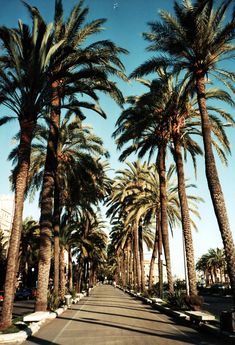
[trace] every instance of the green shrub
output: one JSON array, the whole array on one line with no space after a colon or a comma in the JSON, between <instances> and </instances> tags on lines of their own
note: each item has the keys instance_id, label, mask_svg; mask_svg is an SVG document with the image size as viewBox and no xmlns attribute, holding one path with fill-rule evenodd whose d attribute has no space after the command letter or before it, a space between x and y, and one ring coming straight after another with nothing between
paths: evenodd
<instances>
[{"instance_id":1,"label":"green shrub","mask_svg":"<svg viewBox=\"0 0 235 345\"><path fill-rule=\"evenodd\" d=\"M47 306L48 310L53 311L54 311L60 307L62 303L61 299L60 298L57 293L53 292L48 292L47 299Z\"/></svg>"},{"instance_id":2,"label":"green shrub","mask_svg":"<svg viewBox=\"0 0 235 345\"><path fill-rule=\"evenodd\" d=\"M76 293L77 293L75 289L74 288L70 290L69 289L69 293L72 297L74 300L76 297Z\"/></svg>"},{"instance_id":3,"label":"green shrub","mask_svg":"<svg viewBox=\"0 0 235 345\"><path fill-rule=\"evenodd\" d=\"M185 293L179 290L177 290L173 293L168 293L165 298L165 300L168 306L176 310L182 310L187 309L187 307L185 303Z\"/></svg>"}]
</instances>

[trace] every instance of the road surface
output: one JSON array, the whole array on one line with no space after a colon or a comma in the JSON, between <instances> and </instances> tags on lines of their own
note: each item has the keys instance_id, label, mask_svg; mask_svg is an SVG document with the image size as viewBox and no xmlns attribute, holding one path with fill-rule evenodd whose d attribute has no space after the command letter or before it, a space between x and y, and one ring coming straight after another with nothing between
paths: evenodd
<instances>
[{"instance_id":1,"label":"road surface","mask_svg":"<svg viewBox=\"0 0 235 345\"><path fill-rule=\"evenodd\" d=\"M24 345L75 345L79 344L86 345L186 345L188 344L201 345L225 345L224 340L209 334L205 332L201 333L185 324L178 324L171 318L134 299L118 289L108 285L101 285L92 290L90 296L85 298L57 318L41 328L40 331L26 341ZM226 342L226 345L230 343Z\"/></svg>"}]
</instances>

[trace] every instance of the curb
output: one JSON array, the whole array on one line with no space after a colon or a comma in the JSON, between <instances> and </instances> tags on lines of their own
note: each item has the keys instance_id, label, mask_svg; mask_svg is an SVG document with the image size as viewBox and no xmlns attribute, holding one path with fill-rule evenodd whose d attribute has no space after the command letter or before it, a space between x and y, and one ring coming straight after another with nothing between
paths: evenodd
<instances>
[{"instance_id":1,"label":"curb","mask_svg":"<svg viewBox=\"0 0 235 345\"><path fill-rule=\"evenodd\" d=\"M0 335L0 344L5 345L10 344L19 345L23 343L28 337L33 335L38 332L43 325L48 322L49 322L59 316L66 310L68 309L68 306L64 305L64 306L59 308L54 312L50 312L48 316L42 320L37 322L31 322L28 327L24 330L15 333L1 334ZM74 298L76 299L72 300L75 304L76 303L86 295L84 294L79 294L79 298Z\"/></svg>"},{"instance_id":2,"label":"curb","mask_svg":"<svg viewBox=\"0 0 235 345\"><path fill-rule=\"evenodd\" d=\"M161 303L157 302L157 303L147 298L143 297L138 294L132 292L119 286L119 290L120 289L124 292L129 294L130 296L142 301L143 303L148 304L152 306L152 308L164 313L169 316L176 318L177 320L187 322L191 324L188 316L182 312L176 311L168 307L163 306ZM202 323L199 327L203 330L207 331L217 336L221 336L226 338L229 339L234 339L235 342L235 333L225 332L227 331L222 331L218 326L210 324Z\"/></svg>"}]
</instances>

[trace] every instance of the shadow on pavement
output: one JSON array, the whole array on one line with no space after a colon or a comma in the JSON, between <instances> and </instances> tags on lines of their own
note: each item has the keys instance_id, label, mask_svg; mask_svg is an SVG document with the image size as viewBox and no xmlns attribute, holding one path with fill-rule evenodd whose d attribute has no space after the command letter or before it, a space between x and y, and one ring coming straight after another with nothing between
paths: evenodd
<instances>
[{"instance_id":1,"label":"shadow on pavement","mask_svg":"<svg viewBox=\"0 0 235 345\"><path fill-rule=\"evenodd\" d=\"M183 342L188 343L190 338L191 342L194 337L195 339L195 333L191 332L187 332L187 336L186 334L179 334L177 335L164 332L159 333L159 330L155 332L147 329L146 330L135 328L130 327L119 324L109 322L109 323L102 322L98 320L89 318L80 318L78 319L73 319L73 321L76 321L82 323L86 323L98 325L113 328L115 328L128 331L135 333L151 336L167 339L178 341L180 340L182 344L185 343ZM63 317L62 317L62 319L67 319ZM69 321L70 319L71 318L67 318ZM215 343L215 345L219 345L217 344ZM198 344L200 343L195 343Z\"/></svg>"},{"instance_id":2,"label":"shadow on pavement","mask_svg":"<svg viewBox=\"0 0 235 345\"><path fill-rule=\"evenodd\" d=\"M34 336L31 336L26 340L35 344L44 345L60 345L57 343L53 342L39 338Z\"/></svg>"},{"instance_id":3,"label":"shadow on pavement","mask_svg":"<svg viewBox=\"0 0 235 345\"><path fill-rule=\"evenodd\" d=\"M140 320L154 322L160 323L164 323L169 324L169 322L162 321L160 320L156 320L140 317L135 316L131 315L126 315L114 313L103 312L91 310L84 310L83 308L82 312L96 314L108 315L122 317L130 319Z\"/></svg>"}]
</instances>

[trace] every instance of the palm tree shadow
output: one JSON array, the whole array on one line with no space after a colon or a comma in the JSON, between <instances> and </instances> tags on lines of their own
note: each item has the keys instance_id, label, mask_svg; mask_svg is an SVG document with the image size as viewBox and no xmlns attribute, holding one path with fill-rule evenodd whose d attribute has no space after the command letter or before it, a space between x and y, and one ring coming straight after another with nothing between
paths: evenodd
<instances>
[{"instance_id":1,"label":"palm tree shadow","mask_svg":"<svg viewBox=\"0 0 235 345\"><path fill-rule=\"evenodd\" d=\"M115 316L113 315L120 317L118 316L130 319L134 319L138 320L149 321L153 322L169 324L169 322L164 321L160 320L156 320L140 317L138 317L131 315L132 316L128 315L114 313L102 312L91 310L82 310L82 312L86 312L94 314L98 314L107 315Z\"/></svg>"},{"instance_id":2,"label":"palm tree shadow","mask_svg":"<svg viewBox=\"0 0 235 345\"><path fill-rule=\"evenodd\" d=\"M116 308L123 309L127 310L126 309L130 310L143 311L143 308L141 307L137 308L133 308L124 306L114 305L108 304L110 305L104 304L89 304L91 303L87 304L87 306L90 305L88 306L95 307L100 307L104 306L108 308L110 307L111 308ZM72 310L77 310L76 308L72 308Z\"/></svg>"},{"instance_id":3,"label":"palm tree shadow","mask_svg":"<svg viewBox=\"0 0 235 345\"><path fill-rule=\"evenodd\" d=\"M146 330L125 326L121 324L117 324L109 322L109 323L102 322L99 320L91 318L81 318L77 319L73 319L73 321L76 321L82 323L86 323L93 324L98 326L102 326L119 329L132 332L155 337L172 340L178 341L179 340L183 343L188 343L189 339L190 338L194 336L193 332L189 332L188 331L187 336L185 336L181 334L176 335L171 333L171 334L167 333L161 334L157 330L156 332L146 329ZM68 318L58 317L62 319L66 319L70 320L70 318Z\"/></svg>"},{"instance_id":4,"label":"palm tree shadow","mask_svg":"<svg viewBox=\"0 0 235 345\"><path fill-rule=\"evenodd\" d=\"M41 345L59 345L59 344L48 340L42 339L38 337L32 336L31 335L28 339L28 341L29 341L36 344Z\"/></svg>"}]
</instances>

